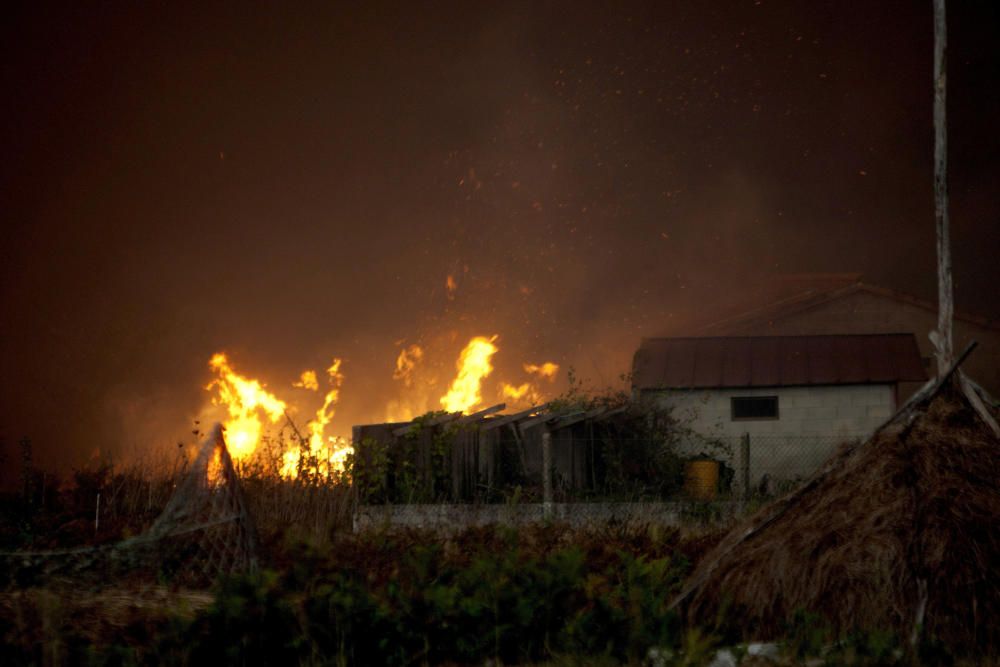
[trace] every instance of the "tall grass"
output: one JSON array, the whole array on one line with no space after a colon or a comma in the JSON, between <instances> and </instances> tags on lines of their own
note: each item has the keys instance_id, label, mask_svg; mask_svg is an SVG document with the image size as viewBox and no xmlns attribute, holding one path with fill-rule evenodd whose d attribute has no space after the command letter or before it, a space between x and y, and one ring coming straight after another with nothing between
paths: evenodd
<instances>
[{"instance_id":1,"label":"tall grass","mask_svg":"<svg viewBox=\"0 0 1000 667\"><path fill-rule=\"evenodd\" d=\"M106 543L141 534L155 521L188 471L193 449L180 446L172 457L133 457L127 464L108 460L96 462L61 479L50 473L33 473L39 478L30 497L8 497L0 500L0 550L33 549L53 549ZM266 546L288 539L326 544L336 532L351 528L354 503L349 481L338 471L319 472L304 465L295 479L284 479L279 473L282 452L293 443L284 440L266 440L255 456L236 465L250 513Z\"/></svg>"}]
</instances>

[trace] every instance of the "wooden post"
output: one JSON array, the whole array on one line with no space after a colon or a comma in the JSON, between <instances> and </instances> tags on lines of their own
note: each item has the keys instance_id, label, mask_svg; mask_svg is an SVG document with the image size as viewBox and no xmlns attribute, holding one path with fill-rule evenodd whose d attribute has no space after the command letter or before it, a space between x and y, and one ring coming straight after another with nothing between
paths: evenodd
<instances>
[{"instance_id":1,"label":"wooden post","mask_svg":"<svg viewBox=\"0 0 1000 667\"><path fill-rule=\"evenodd\" d=\"M22 457L22 492L24 503L29 504L33 502L32 483L33 472L32 449L31 440L27 437L23 437L20 442Z\"/></svg>"},{"instance_id":2,"label":"wooden post","mask_svg":"<svg viewBox=\"0 0 1000 667\"><path fill-rule=\"evenodd\" d=\"M745 502L750 498L751 492L750 467L750 435L748 432L741 435L740 450L740 474L739 483L740 499Z\"/></svg>"},{"instance_id":3,"label":"wooden post","mask_svg":"<svg viewBox=\"0 0 1000 667\"><path fill-rule=\"evenodd\" d=\"M553 500L552 495L552 466L551 443L551 434L547 426L542 435L542 467L543 489L543 517L547 520L551 518L553 509L552 504Z\"/></svg>"},{"instance_id":4,"label":"wooden post","mask_svg":"<svg viewBox=\"0 0 1000 667\"><path fill-rule=\"evenodd\" d=\"M951 365L953 354L952 334L953 298L948 207L947 166L946 81L946 52L947 40L945 0L934 0L934 23L935 33L934 56L934 117L935 139L934 162L934 181L938 271L938 301L939 308L938 327L932 339L936 349L938 376L942 376Z\"/></svg>"}]
</instances>

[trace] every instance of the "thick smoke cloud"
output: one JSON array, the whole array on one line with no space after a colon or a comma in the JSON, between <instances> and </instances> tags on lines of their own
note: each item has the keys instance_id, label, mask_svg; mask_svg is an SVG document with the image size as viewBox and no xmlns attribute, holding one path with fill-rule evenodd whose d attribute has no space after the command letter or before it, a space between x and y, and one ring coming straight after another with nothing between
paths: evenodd
<instances>
[{"instance_id":1,"label":"thick smoke cloud","mask_svg":"<svg viewBox=\"0 0 1000 667\"><path fill-rule=\"evenodd\" d=\"M305 368L323 369L332 356L344 357L345 381L334 430L347 434L351 423L383 419L387 403L405 396L391 376L400 347L417 342L428 349L429 372L445 377L470 336L500 334L496 378L520 380L523 362L556 361L596 385L616 384L641 336L678 331L714 306L749 300L769 274L860 270L872 282L933 297L931 166L931 25L929 5L881 6L786 2L602 4L572 3L492 7L467 2L417 9L387 4L212 8L151 5L76 9L24 8L3 27L4 146L0 294L4 330L0 361L0 430L10 462L16 438L31 434L43 462L77 466L94 452L142 451L187 439L206 398L209 355L226 349L238 367L294 399L291 384ZM997 9L990 3L953 3L951 56L952 182L957 297L960 305L990 316L1000 305L996 291L998 146ZM450 274L458 286L450 298L444 282Z\"/></svg>"}]
</instances>

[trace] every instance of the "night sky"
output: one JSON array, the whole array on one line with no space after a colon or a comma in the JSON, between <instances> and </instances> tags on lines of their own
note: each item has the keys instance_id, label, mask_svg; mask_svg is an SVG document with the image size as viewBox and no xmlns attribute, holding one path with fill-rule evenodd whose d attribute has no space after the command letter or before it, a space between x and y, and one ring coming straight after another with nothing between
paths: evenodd
<instances>
[{"instance_id":1,"label":"night sky","mask_svg":"<svg viewBox=\"0 0 1000 667\"><path fill-rule=\"evenodd\" d=\"M335 431L349 433L351 423L382 420L384 403L401 392L391 375L400 346L419 342L446 376L469 336L498 334L497 376L518 380L521 363L554 360L595 385L614 384L642 336L674 332L715 305L742 299L775 273L858 271L870 282L934 299L931 2L746 2L556 3L351 3L186 4L170 2L6 8L0 38L3 97L0 174L0 430L11 469L17 439L30 434L42 462L78 465L94 452L136 451L190 437L191 422L205 402L209 356L225 349L239 369L284 392L300 371L343 356L345 381ZM1000 2L951 1L950 6L949 134L956 301L959 307L995 318L1000 308L1000 197ZM444 287L448 274L458 283L452 299Z\"/></svg>"}]
</instances>

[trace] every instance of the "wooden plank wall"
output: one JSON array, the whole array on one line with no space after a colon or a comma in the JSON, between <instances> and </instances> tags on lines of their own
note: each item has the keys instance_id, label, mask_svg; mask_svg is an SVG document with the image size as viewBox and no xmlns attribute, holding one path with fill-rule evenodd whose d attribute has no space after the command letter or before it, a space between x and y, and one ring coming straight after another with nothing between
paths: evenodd
<instances>
[{"instance_id":1,"label":"wooden plank wall","mask_svg":"<svg viewBox=\"0 0 1000 667\"><path fill-rule=\"evenodd\" d=\"M371 463L370 453L366 451L367 441L372 440L389 444L391 466L402 466L403 457L393 455L411 447L417 479L417 488L421 489L425 499L448 500L455 502L475 502L488 497L491 491L513 481L501 477L512 475L511 470L501 473L500 460L516 461L514 474L530 484L541 484L541 440L546 426L539 423L516 437L512 425L483 430L476 425L465 425L459 428L452 439L450 453L446 453L443 463L450 474L449 489L434 488L435 477L434 462L434 438L449 426L445 424L419 429L414 442L407 443L402 436L392 435L402 424L373 424L354 427L355 448L360 461ZM576 490L588 489L594 482L593 459L593 424L581 423L552 432L553 466L557 489ZM396 474L396 470L387 470L387 486L392 490Z\"/></svg>"}]
</instances>

